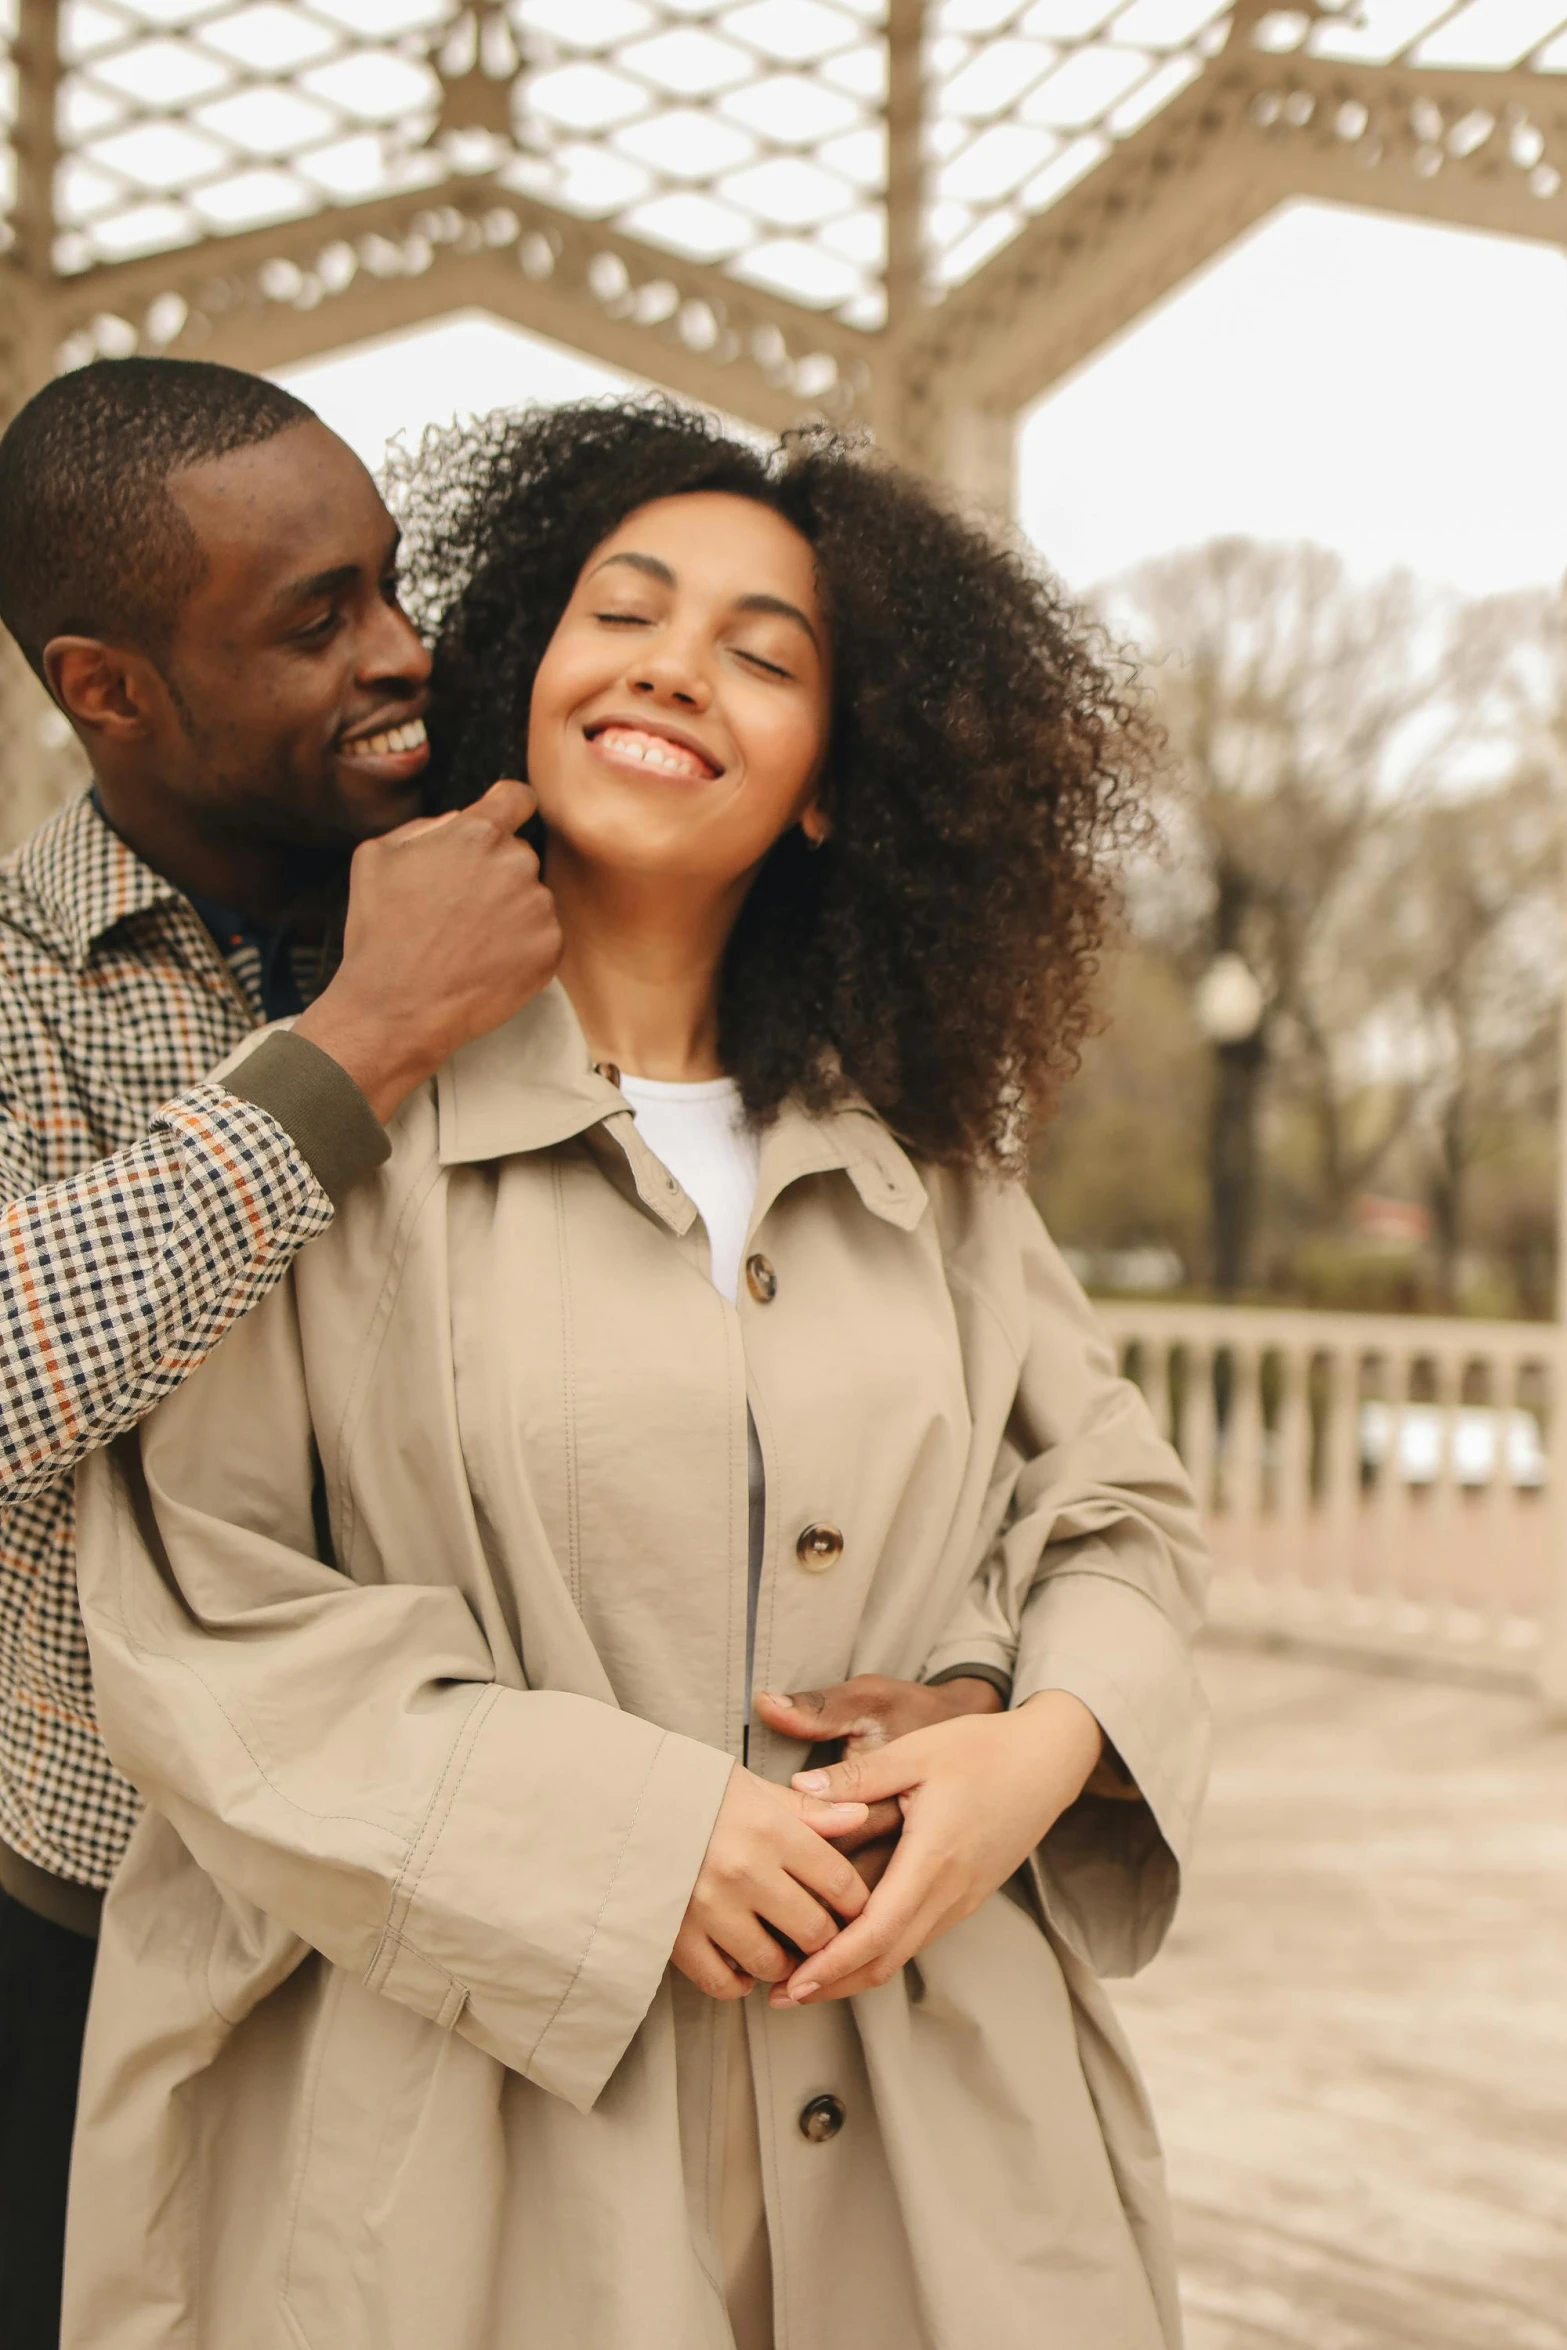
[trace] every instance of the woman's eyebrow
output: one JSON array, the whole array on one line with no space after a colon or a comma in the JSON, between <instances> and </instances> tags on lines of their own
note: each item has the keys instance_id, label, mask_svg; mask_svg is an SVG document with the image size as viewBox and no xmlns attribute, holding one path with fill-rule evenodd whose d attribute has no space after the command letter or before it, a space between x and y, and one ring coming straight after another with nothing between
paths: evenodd
<instances>
[{"instance_id":1,"label":"woman's eyebrow","mask_svg":"<svg viewBox=\"0 0 1567 2350\"><path fill-rule=\"evenodd\" d=\"M816 647L820 649L818 634L807 614L791 602L768 593L756 592L739 598L735 608L740 611L767 613L791 620L798 624Z\"/></svg>"},{"instance_id":2,"label":"woman's eyebrow","mask_svg":"<svg viewBox=\"0 0 1567 2350\"><path fill-rule=\"evenodd\" d=\"M738 611L764 613L792 620L804 631L814 646L821 649L818 633L805 611L787 600L769 593L758 591L737 598L734 608ZM592 577L611 565L622 564L635 569L669 587L677 585L674 571L658 557L628 550L615 553L603 560L588 577Z\"/></svg>"},{"instance_id":3,"label":"woman's eyebrow","mask_svg":"<svg viewBox=\"0 0 1567 2350\"><path fill-rule=\"evenodd\" d=\"M666 586L675 587L675 575L669 566L657 557L632 551L614 553L602 561L588 577L592 577L612 565L623 564L638 570Z\"/></svg>"}]
</instances>

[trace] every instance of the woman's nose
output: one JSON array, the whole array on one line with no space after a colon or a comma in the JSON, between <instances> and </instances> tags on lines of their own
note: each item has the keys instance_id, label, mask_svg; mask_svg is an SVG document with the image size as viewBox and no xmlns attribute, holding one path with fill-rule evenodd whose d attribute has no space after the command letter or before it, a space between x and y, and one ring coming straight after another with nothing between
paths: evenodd
<instances>
[{"instance_id":1,"label":"woman's nose","mask_svg":"<svg viewBox=\"0 0 1567 2350\"><path fill-rule=\"evenodd\" d=\"M705 710L711 702L711 689L707 681L695 667L662 658L642 666L629 680L631 690L640 697L671 702L698 712Z\"/></svg>"}]
</instances>

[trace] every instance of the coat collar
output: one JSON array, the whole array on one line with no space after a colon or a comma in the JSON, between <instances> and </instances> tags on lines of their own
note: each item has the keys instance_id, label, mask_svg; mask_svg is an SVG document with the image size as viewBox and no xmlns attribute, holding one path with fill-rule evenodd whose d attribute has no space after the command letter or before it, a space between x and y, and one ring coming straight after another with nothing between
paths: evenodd
<instances>
[{"instance_id":1,"label":"coat collar","mask_svg":"<svg viewBox=\"0 0 1567 2350\"><path fill-rule=\"evenodd\" d=\"M620 1090L596 1071L570 1000L556 981L500 1028L461 1047L437 1075L438 1152L443 1166L477 1163L546 1149L603 1125L624 1150L643 1203L679 1232L688 1228L696 1210L643 1143ZM913 1164L869 1105L854 1099L823 1115L812 1115L791 1099L764 1136L756 1211L758 1219L789 1185L809 1174L842 1168L867 1207L880 1218L907 1231L917 1224L927 1205L926 1190Z\"/></svg>"},{"instance_id":2,"label":"coat collar","mask_svg":"<svg viewBox=\"0 0 1567 2350\"><path fill-rule=\"evenodd\" d=\"M22 887L41 910L74 968L84 968L99 940L129 917L155 907L185 903L175 885L149 867L123 842L97 810L90 795L83 794L32 835L16 852L12 868Z\"/></svg>"}]
</instances>

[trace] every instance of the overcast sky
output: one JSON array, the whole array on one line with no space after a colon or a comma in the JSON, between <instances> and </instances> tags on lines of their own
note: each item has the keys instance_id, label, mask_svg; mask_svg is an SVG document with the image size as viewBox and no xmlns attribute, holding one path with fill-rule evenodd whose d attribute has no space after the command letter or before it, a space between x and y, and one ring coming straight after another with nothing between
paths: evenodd
<instances>
[{"instance_id":1,"label":"overcast sky","mask_svg":"<svg viewBox=\"0 0 1567 2350\"><path fill-rule=\"evenodd\" d=\"M1320 540L1365 572L1400 564L1472 594L1558 580L1567 563L1567 257L1555 249L1301 204L1271 220L1036 407L1022 430L1020 513L1027 530L1066 578L1083 588L1142 557L1222 532ZM469 314L281 374L374 464L391 434L463 411L610 389L622 378L494 320Z\"/></svg>"}]
</instances>

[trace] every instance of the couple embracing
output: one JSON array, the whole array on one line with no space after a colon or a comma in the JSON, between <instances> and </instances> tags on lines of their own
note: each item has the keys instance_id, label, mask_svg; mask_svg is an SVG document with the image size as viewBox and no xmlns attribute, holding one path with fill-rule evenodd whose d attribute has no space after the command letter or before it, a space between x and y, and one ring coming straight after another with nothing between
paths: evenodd
<instances>
[{"instance_id":1,"label":"couple embracing","mask_svg":"<svg viewBox=\"0 0 1567 2350\"><path fill-rule=\"evenodd\" d=\"M283 772L331 774L277 852L301 905L361 836L341 946L196 1098L303 1165L294 1224L274 1246L249 1239L242 1140L223 1204L248 1283L83 1443L74 1541L97 1721L131 1832L104 1907L77 2125L62 2341L78 2350L1169 2350L1180 2336L1156 2135L1100 1977L1140 1967L1165 1933L1203 1770L1204 1712L1189 1657L1204 1564L1189 1491L1017 1181L1027 1131L1071 1065L1143 751L1138 710L1086 627L1032 565L855 445L809 433L764 454L661 402L503 415L432 437L393 470L404 548L357 462L296 404L257 385L243 430L190 432L163 467L163 620L9 598L8 618L90 748L99 797L70 816L156 870L158 810L176 795L197 841L269 840L255 741ZM198 858L172 881L221 946L223 887ZM270 971L300 959L287 923L234 921Z\"/></svg>"}]
</instances>

